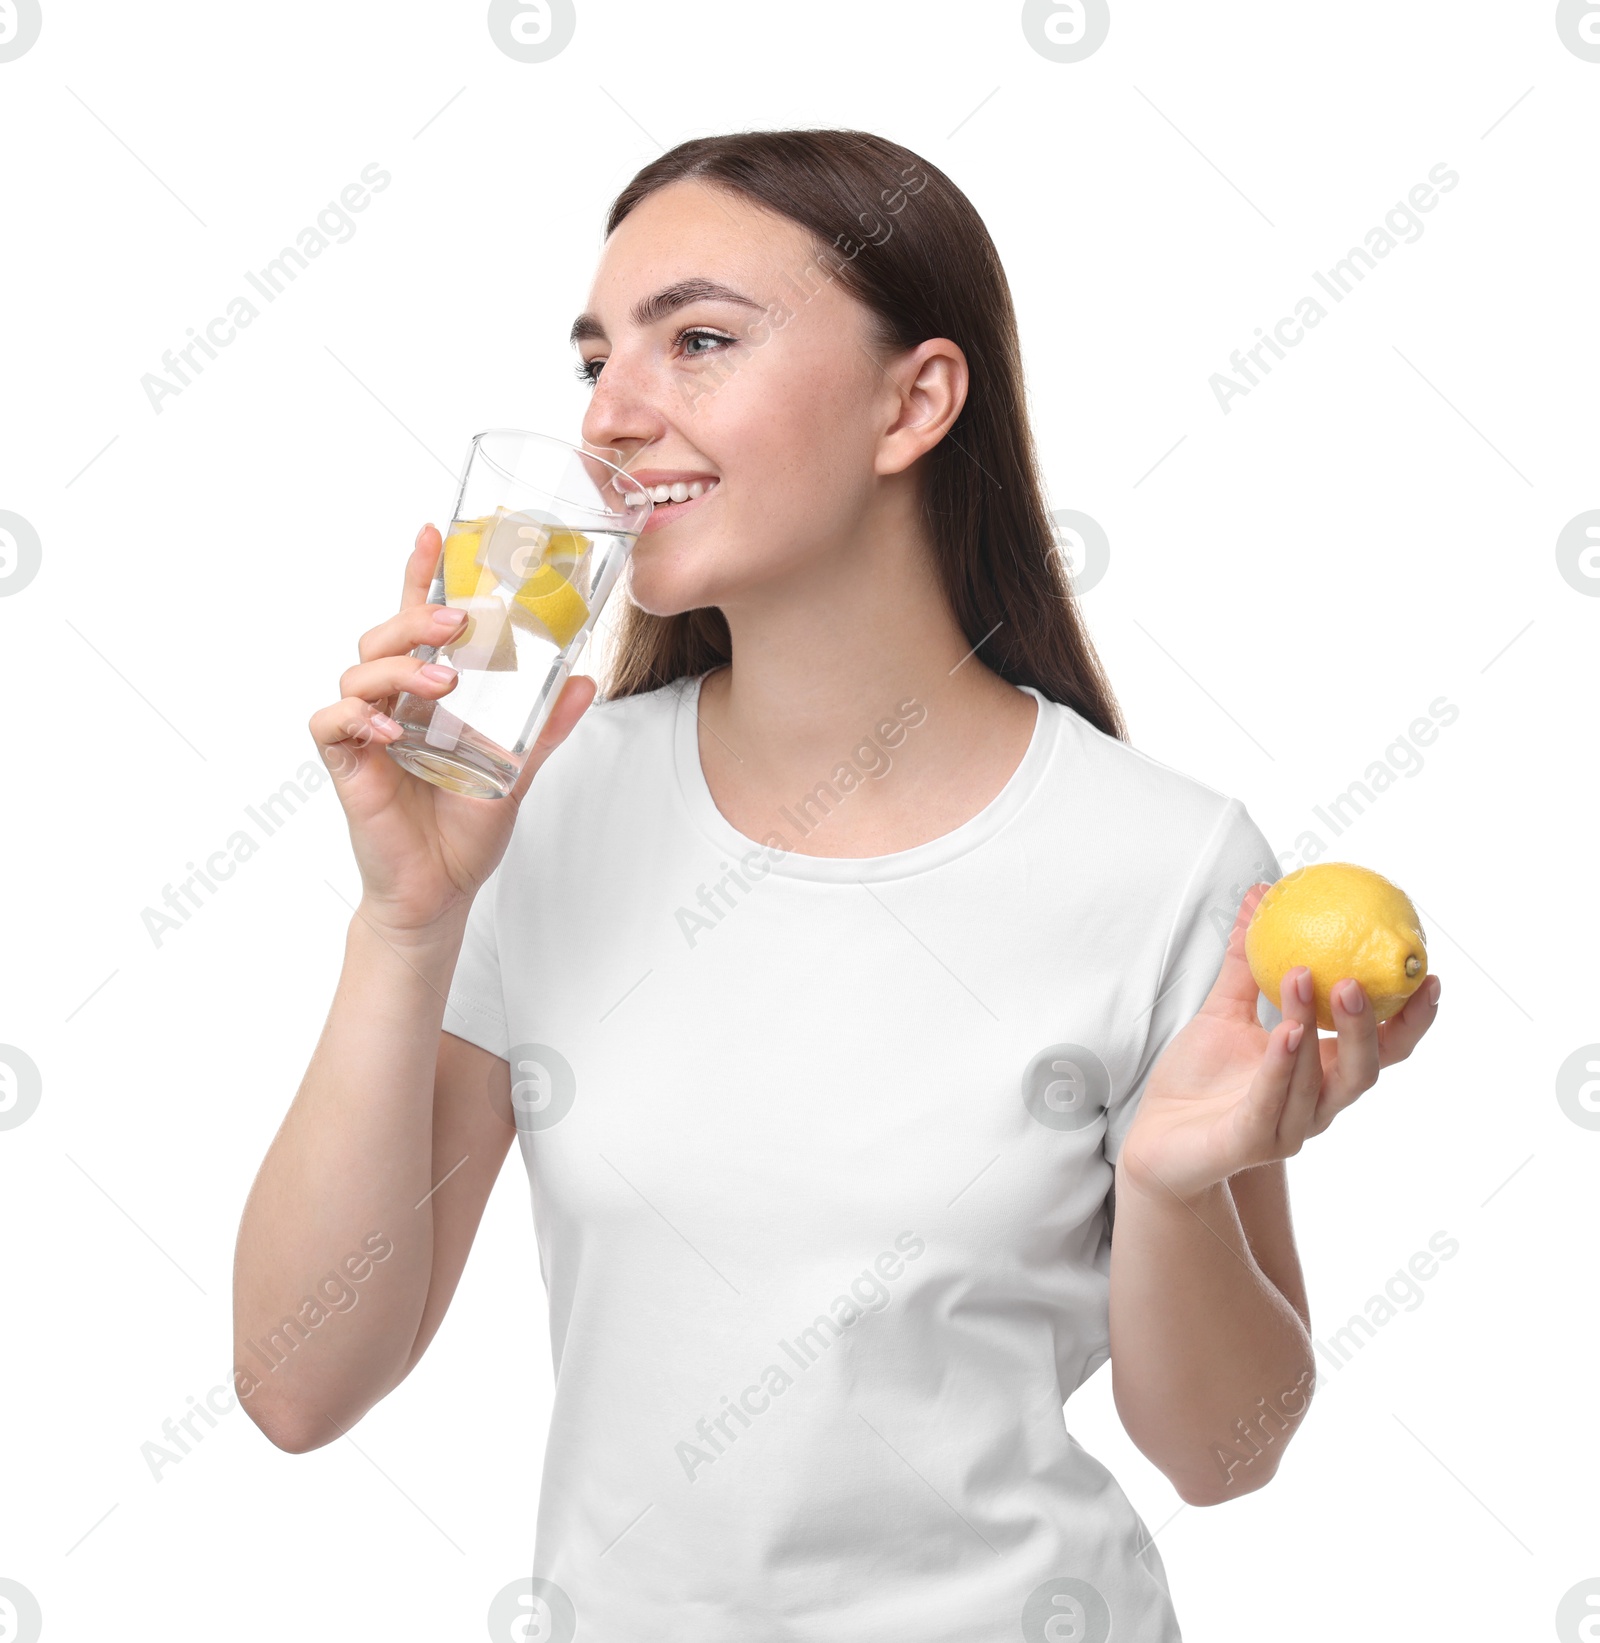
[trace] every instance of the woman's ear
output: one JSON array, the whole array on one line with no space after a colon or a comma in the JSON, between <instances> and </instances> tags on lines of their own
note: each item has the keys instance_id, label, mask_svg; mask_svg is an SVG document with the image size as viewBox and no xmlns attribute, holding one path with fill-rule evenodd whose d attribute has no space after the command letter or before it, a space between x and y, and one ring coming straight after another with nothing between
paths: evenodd
<instances>
[{"instance_id":1,"label":"woman's ear","mask_svg":"<svg viewBox=\"0 0 1600 1643\"><path fill-rule=\"evenodd\" d=\"M959 346L946 337L923 341L883 369L894 392L890 402L890 420L884 430L874 470L884 476L905 471L945 436L964 406L969 380L966 358Z\"/></svg>"}]
</instances>

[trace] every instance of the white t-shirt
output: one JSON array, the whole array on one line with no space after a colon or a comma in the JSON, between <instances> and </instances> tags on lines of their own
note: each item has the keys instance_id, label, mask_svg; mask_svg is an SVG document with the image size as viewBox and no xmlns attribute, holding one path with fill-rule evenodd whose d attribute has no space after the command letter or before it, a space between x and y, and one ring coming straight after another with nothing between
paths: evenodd
<instances>
[{"instance_id":1,"label":"white t-shirt","mask_svg":"<svg viewBox=\"0 0 1600 1643\"><path fill-rule=\"evenodd\" d=\"M509 1061L551 1323L556 1388L537 1515L533 1591L547 1607L541 1638L699 1643L990 1643L1009 1638L1167 1643L1180 1637L1160 1556L1118 1483L1065 1429L1063 1402L1108 1356L1111 1169L1152 1064L1209 993L1244 892L1281 869L1243 804L1131 748L1041 695L1030 747L1007 785L981 813L938 839L883 857L844 859L798 854L804 828L855 792L927 719L926 703L902 702L874 721L847 763L790 806L787 852L746 839L717 810L698 759L698 678L593 706L530 786L505 857L472 908L443 1026ZM1258 1019L1270 1027L1280 1013L1258 995Z\"/></svg>"}]
</instances>

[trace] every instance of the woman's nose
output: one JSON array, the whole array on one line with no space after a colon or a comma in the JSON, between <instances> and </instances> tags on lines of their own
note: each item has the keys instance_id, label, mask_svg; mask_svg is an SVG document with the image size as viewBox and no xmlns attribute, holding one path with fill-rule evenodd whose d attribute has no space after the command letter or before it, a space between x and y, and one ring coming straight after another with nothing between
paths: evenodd
<instances>
[{"instance_id":1,"label":"woman's nose","mask_svg":"<svg viewBox=\"0 0 1600 1643\"><path fill-rule=\"evenodd\" d=\"M665 429L665 423L646 377L614 356L603 365L591 395L582 426L583 437L594 444L619 449L627 456L660 437Z\"/></svg>"}]
</instances>

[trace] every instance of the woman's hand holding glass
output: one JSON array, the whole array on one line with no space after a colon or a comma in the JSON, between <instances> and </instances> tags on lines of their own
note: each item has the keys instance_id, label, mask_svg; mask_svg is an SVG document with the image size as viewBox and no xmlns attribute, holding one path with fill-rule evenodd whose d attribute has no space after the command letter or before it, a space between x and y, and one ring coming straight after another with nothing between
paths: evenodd
<instances>
[{"instance_id":1,"label":"woman's hand holding glass","mask_svg":"<svg viewBox=\"0 0 1600 1643\"><path fill-rule=\"evenodd\" d=\"M426 938L463 911L506 850L521 800L538 768L571 730L597 694L595 680L578 674L568 680L507 802L467 797L413 777L383 751L402 731L388 713L401 691L439 699L455 688L455 675L448 667L436 674L410 653L417 646L442 644L456 636L465 614L427 601L443 545L439 531L430 524L421 529L406 566L400 611L360 637L357 662L339 678L340 699L313 714L308 725L344 810L362 882L364 915L392 938Z\"/></svg>"}]
</instances>

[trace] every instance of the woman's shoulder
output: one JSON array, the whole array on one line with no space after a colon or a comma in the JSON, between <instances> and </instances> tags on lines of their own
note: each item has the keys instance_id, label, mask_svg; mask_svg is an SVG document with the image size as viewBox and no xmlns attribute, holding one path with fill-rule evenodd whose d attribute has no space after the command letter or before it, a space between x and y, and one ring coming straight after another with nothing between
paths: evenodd
<instances>
[{"instance_id":1,"label":"woman's shoulder","mask_svg":"<svg viewBox=\"0 0 1600 1643\"><path fill-rule=\"evenodd\" d=\"M634 790L671 781L675 716L687 681L677 680L652 690L611 698L597 698L535 775L522 802L518 832L538 819L567 813L588 802L613 803L624 797L641 798Z\"/></svg>"},{"instance_id":2,"label":"woman's shoulder","mask_svg":"<svg viewBox=\"0 0 1600 1643\"><path fill-rule=\"evenodd\" d=\"M1153 755L1131 742L1105 732L1067 704L1051 703L1060 718L1062 739L1068 744L1069 758L1061 762L1080 776L1091 774L1104 788L1136 794L1189 813L1215 816L1220 808L1235 801L1232 796L1176 764Z\"/></svg>"},{"instance_id":3,"label":"woman's shoulder","mask_svg":"<svg viewBox=\"0 0 1600 1643\"><path fill-rule=\"evenodd\" d=\"M1056 703L1063 756L1056 759L1055 777L1072 790L1075 804L1088 804L1113 824L1125 841L1159 841L1162 855L1195 856L1210 846L1258 852L1265 841L1243 800L1177 765L1101 730L1068 705Z\"/></svg>"},{"instance_id":4,"label":"woman's shoulder","mask_svg":"<svg viewBox=\"0 0 1600 1643\"><path fill-rule=\"evenodd\" d=\"M574 736L588 726L590 740L616 743L652 733L651 729L673 719L684 694L694 683L693 678L679 678L650 690L611 697L600 696L596 699L575 728Z\"/></svg>"}]
</instances>

